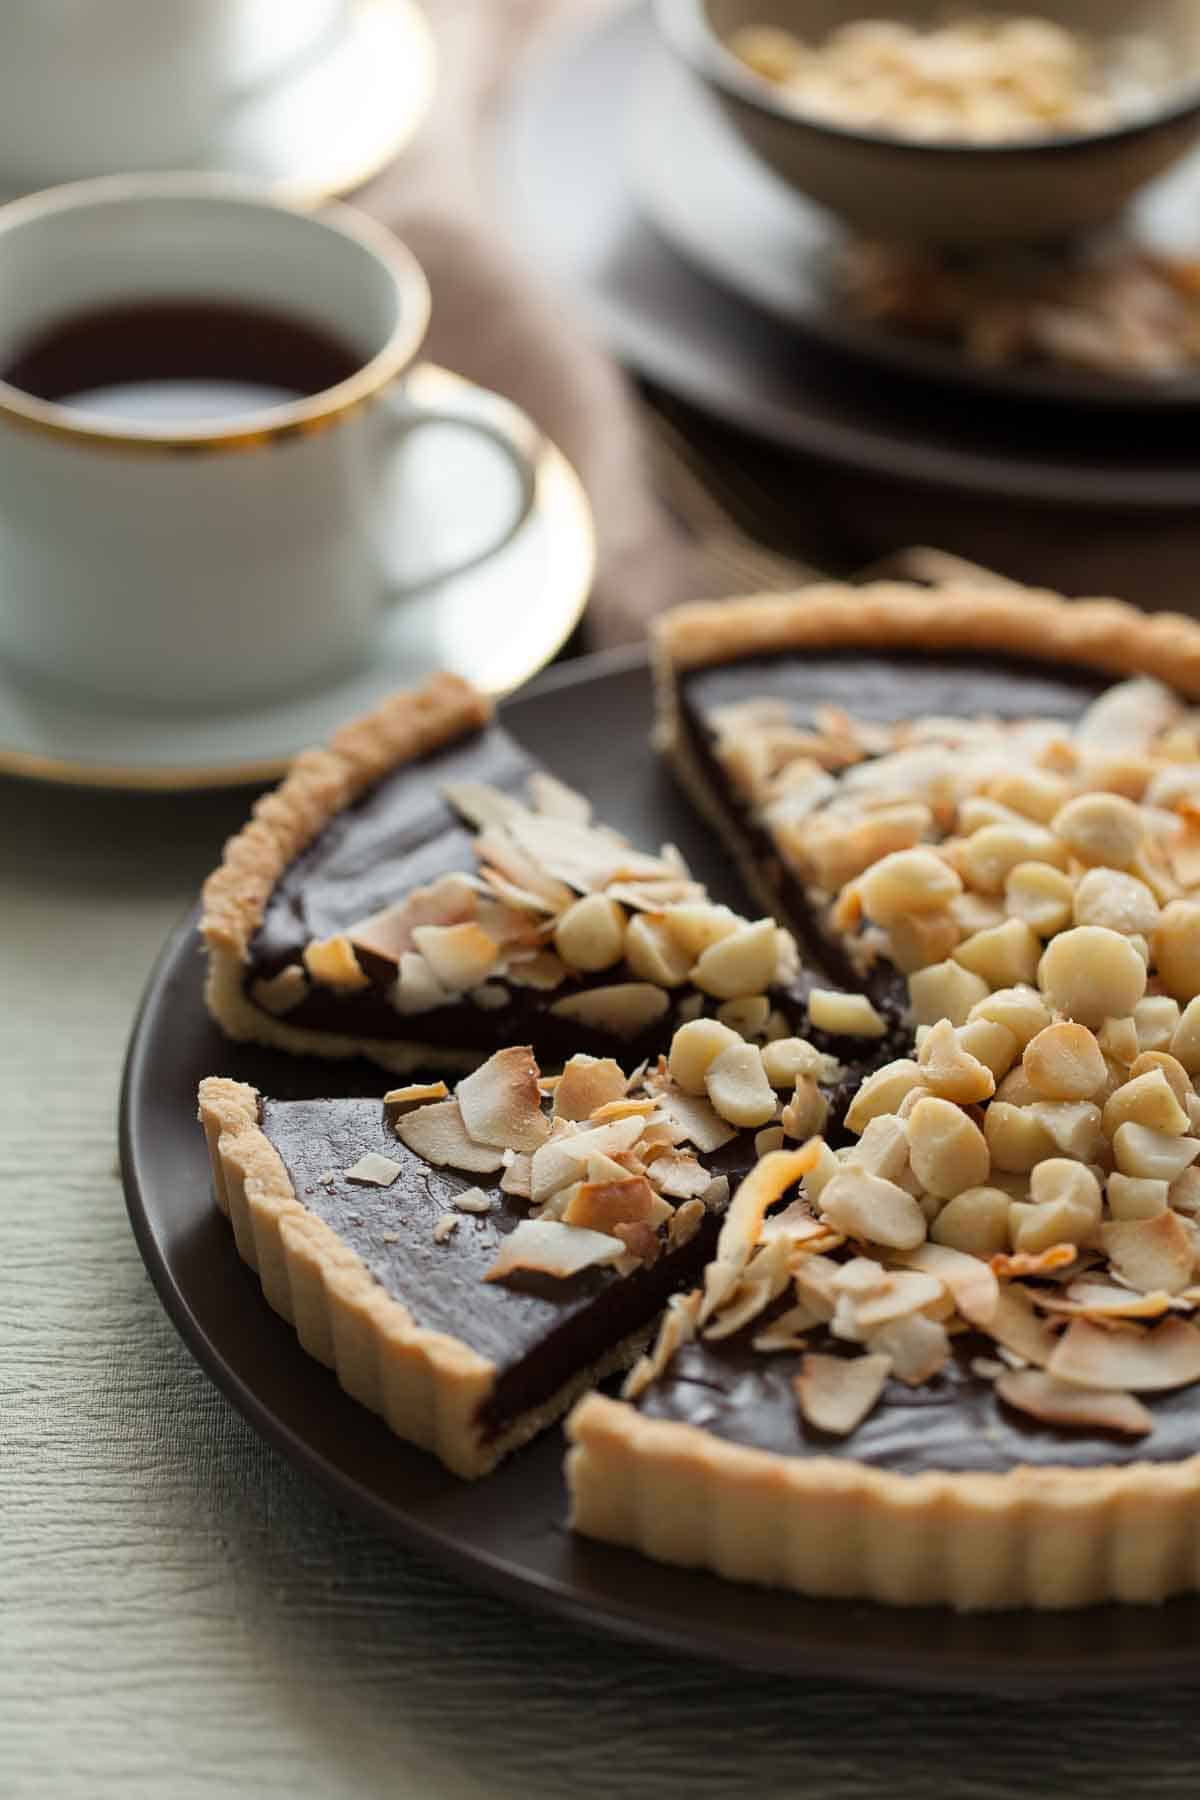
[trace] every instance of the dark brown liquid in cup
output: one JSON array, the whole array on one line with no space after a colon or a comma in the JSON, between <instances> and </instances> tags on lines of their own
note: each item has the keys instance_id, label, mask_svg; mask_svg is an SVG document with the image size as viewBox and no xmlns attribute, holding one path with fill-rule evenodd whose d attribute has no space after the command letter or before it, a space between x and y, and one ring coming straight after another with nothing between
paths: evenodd
<instances>
[{"instance_id":1,"label":"dark brown liquid in cup","mask_svg":"<svg viewBox=\"0 0 1200 1800\"><path fill-rule=\"evenodd\" d=\"M121 403L113 409L125 414L142 410L136 395L131 402L128 389L140 389L152 404L154 383L162 383L176 393L184 383L194 394L198 410L211 412L214 393L228 397L231 409L239 411L311 397L349 378L365 360L319 325L288 313L220 300L145 299L138 302L93 309L63 318L28 341L3 371L3 380L39 399L69 404L76 396L91 396L90 411L103 410L100 399L108 389L122 390Z\"/></svg>"}]
</instances>

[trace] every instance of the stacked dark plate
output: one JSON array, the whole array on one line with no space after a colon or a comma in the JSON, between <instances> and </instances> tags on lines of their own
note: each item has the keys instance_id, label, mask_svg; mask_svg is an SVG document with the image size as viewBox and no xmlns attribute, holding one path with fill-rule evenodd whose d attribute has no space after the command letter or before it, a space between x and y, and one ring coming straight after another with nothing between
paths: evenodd
<instances>
[{"instance_id":1,"label":"stacked dark plate","mask_svg":"<svg viewBox=\"0 0 1200 1800\"><path fill-rule=\"evenodd\" d=\"M818 535L851 565L915 542L932 542L1019 578L1077 593L1118 592L1147 606L1196 611L1194 570L1200 550L1200 373L1119 378L1048 363L988 370L954 348L849 317L829 273L845 233L833 216L800 195L752 153L706 87L663 42L649 4L637 4L550 51L519 89L503 129L498 163L503 207L515 241L558 290L575 301L617 354L672 407L684 404L689 431L710 432L727 461L731 442L750 483L772 497L775 520L794 512L801 547ZM1138 235L1180 256L1200 250L1200 154L1191 152L1138 196L1132 221Z\"/></svg>"}]
</instances>

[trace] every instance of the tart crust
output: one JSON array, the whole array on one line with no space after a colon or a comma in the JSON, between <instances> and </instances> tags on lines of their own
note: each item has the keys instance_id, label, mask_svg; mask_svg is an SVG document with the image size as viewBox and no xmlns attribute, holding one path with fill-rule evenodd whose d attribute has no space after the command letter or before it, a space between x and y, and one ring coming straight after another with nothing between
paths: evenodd
<instances>
[{"instance_id":1,"label":"tart crust","mask_svg":"<svg viewBox=\"0 0 1200 1800\"><path fill-rule=\"evenodd\" d=\"M948 1605L958 1610L1063 1609L1107 1602L1157 1602L1200 1585L1200 1455L1175 1464L1141 1463L1099 1469L1019 1468L1003 1474L895 1474L841 1458L797 1459L733 1444L686 1423L645 1418L631 1404L592 1393L575 1407L565 1426L573 1447L566 1457L572 1527L586 1535L633 1548L661 1561L710 1570L724 1577L824 1596L863 1598L903 1606Z\"/></svg>"},{"instance_id":2,"label":"tart crust","mask_svg":"<svg viewBox=\"0 0 1200 1800\"><path fill-rule=\"evenodd\" d=\"M298 1027L254 1005L243 988L243 967L272 890L289 865L335 817L387 773L484 727L492 717L492 704L460 677L440 672L419 689L400 693L335 735L328 746L301 752L281 786L256 801L249 823L226 844L221 864L205 882L200 930L208 951L207 1003L212 1016L230 1038L341 1060L363 1054L390 1070L402 1074L428 1060L428 1048L417 1041L364 1039ZM479 1058L467 1052L438 1051L439 1066L470 1068Z\"/></svg>"},{"instance_id":3,"label":"tart crust","mask_svg":"<svg viewBox=\"0 0 1200 1800\"><path fill-rule=\"evenodd\" d=\"M655 645L668 731L675 713L668 678L671 672L790 650L843 648L868 650L907 649L935 652L994 650L1022 657L1083 664L1117 675L1148 673L1188 696L1200 696L1200 630L1195 621L1174 613L1147 614L1112 598L1070 600L1046 590L1025 589L982 580L978 583L947 581L933 589L908 583L816 584L789 594L683 605L664 614L655 629Z\"/></svg>"},{"instance_id":4,"label":"tart crust","mask_svg":"<svg viewBox=\"0 0 1200 1800\"><path fill-rule=\"evenodd\" d=\"M199 1085L199 1116L208 1142L216 1204L230 1221L239 1255L258 1273L267 1302L294 1327L303 1349L335 1372L344 1391L382 1417L395 1434L436 1455L455 1474L473 1479L488 1473L508 1454L541 1432L606 1375L630 1365L641 1351L650 1325L614 1345L595 1363L575 1373L548 1401L519 1415L503 1433L482 1441L476 1420L500 1373L495 1364L455 1337L418 1326L407 1308L387 1294L357 1255L327 1225L299 1202L280 1156L258 1125L258 1090L235 1080L210 1076Z\"/></svg>"}]
</instances>

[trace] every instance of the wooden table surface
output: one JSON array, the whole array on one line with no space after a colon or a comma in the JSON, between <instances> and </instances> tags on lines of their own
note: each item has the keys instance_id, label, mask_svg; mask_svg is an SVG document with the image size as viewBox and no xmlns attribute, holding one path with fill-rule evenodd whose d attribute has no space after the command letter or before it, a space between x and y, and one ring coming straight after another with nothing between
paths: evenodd
<instances>
[{"instance_id":1,"label":"wooden table surface","mask_svg":"<svg viewBox=\"0 0 1200 1800\"><path fill-rule=\"evenodd\" d=\"M655 1654L548 1622L472 1590L351 1521L256 1438L194 1364L161 1310L134 1248L117 1175L115 1112L124 1038L157 947L245 810L245 797L110 797L0 783L3 998L0 1068L7 1180L0 1220L0 1792L10 1800L141 1795L436 1796L437 1800L657 1796L906 1800L961 1793L973 1800L1195 1797L1200 1790L1200 1732L1194 1695L1178 1690L1023 1701L909 1695L779 1680Z\"/></svg>"}]
</instances>

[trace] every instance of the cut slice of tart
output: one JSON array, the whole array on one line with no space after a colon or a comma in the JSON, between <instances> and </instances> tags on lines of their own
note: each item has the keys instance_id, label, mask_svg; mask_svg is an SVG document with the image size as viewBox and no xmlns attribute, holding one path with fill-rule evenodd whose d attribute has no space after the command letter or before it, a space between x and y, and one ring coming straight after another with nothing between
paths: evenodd
<instances>
[{"instance_id":1,"label":"cut slice of tart","mask_svg":"<svg viewBox=\"0 0 1200 1800\"><path fill-rule=\"evenodd\" d=\"M228 1036L330 1058L363 1053L394 1071L466 1068L508 1043L528 1040L548 1066L579 1051L638 1059L657 1055L678 1023L706 1015L759 1039L790 1037L807 992L792 938L770 918L748 919L713 901L670 846L649 855L591 816L590 804L538 766L490 716L487 702L457 678L441 676L341 732L328 749L302 755L280 788L262 800L206 885L202 930L209 957L208 1006ZM899 1019L859 1010L842 1028L835 1045L869 1068L886 1058Z\"/></svg>"},{"instance_id":2,"label":"cut slice of tart","mask_svg":"<svg viewBox=\"0 0 1200 1800\"><path fill-rule=\"evenodd\" d=\"M918 1021L957 1015L985 979L995 988L1031 978L1039 938L1070 903L1071 862L1086 865L1106 849L1161 902L1188 892L1198 876L1193 809L1200 796L1200 728L1189 706L1200 694L1200 632L1192 622L1104 601L1070 602L1013 586L948 584L935 590L890 581L857 588L818 585L790 596L684 607L666 616L657 634L659 737L689 793L728 841L758 899L792 928L803 952L841 986L862 988L877 1007L903 1004L906 978L921 973L912 996ZM1135 804L1141 810L1128 856L1095 835ZM951 964L949 981L923 972Z\"/></svg>"},{"instance_id":3,"label":"cut slice of tart","mask_svg":"<svg viewBox=\"0 0 1200 1800\"><path fill-rule=\"evenodd\" d=\"M506 1046L450 1091L438 1080L394 1089L381 1099L272 1100L240 1082L213 1077L200 1084L200 1116L208 1136L216 1198L272 1306L293 1324L306 1351L336 1370L344 1389L462 1476L480 1476L559 1415L587 1386L632 1360L671 1294L697 1280L711 1251L731 1185L755 1160L757 1130L782 1109L752 1044L708 1044L694 1025L681 1032L668 1058L628 1075L614 1060L575 1055L559 1077L544 1080L528 1046Z\"/></svg>"}]
</instances>

